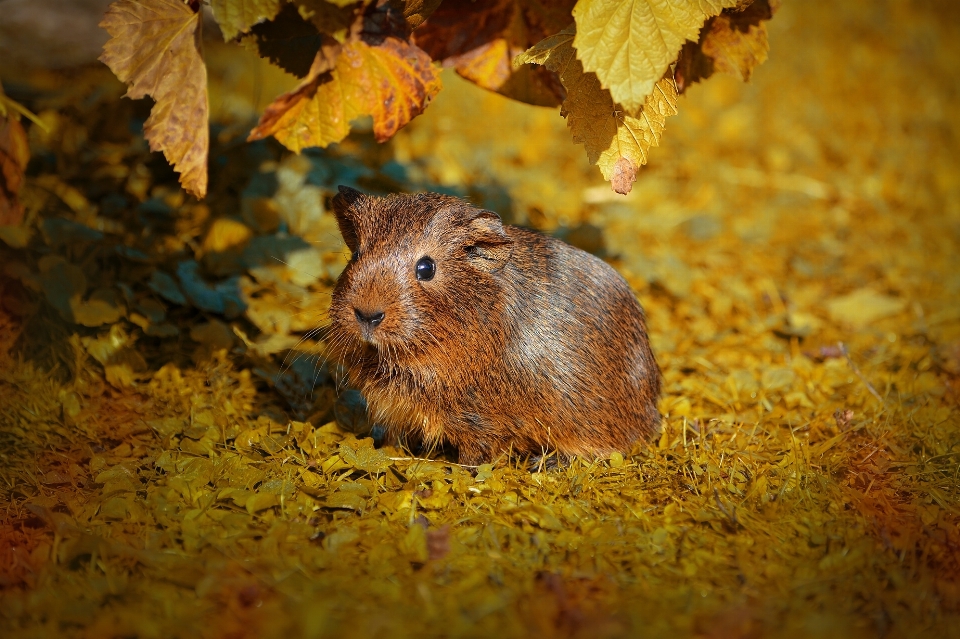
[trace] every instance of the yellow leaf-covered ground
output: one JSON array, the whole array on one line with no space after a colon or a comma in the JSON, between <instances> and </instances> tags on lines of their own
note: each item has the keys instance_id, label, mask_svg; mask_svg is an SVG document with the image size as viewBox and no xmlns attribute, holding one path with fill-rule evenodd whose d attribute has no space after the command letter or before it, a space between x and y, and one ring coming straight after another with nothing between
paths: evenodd
<instances>
[{"instance_id":1,"label":"yellow leaf-covered ground","mask_svg":"<svg viewBox=\"0 0 960 639\"><path fill-rule=\"evenodd\" d=\"M207 308L198 291L190 313L132 298L127 328L104 318L116 305L105 297L64 297L64 311L24 300L57 299L52 272L107 277L77 257L92 240L74 227L42 225L45 240L63 254L32 280L24 254L5 257L0 312L0 635L103 637L959 637L960 631L960 166L955 78L960 16L950 3L868 2L786 3L769 24L771 57L746 86L721 75L688 89L629 198L613 195L573 143L556 111L516 105L445 75L446 89L424 114L378 152L406 172L401 183L440 185L469 194L502 192L515 220L552 231L607 255L637 289L666 380L663 436L622 456L539 472L505 461L473 470L373 446L325 419L295 420L261 373L275 352L268 341L302 333L321 312L303 292L321 297L337 272L328 213L296 197L317 187L297 159L255 165L276 172L277 194L243 198L243 214L218 208L232 164L212 175L209 208L187 204L152 245L175 252L206 246L205 268L233 274L230 247L278 217L315 234L314 280L296 281L261 264L240 286L247 309L241 318ZM56 155L58 176L37 176L24 200L30 215L54 217L45 198L57 196L56 214L81 223L97 217L87 204L94 187L122 174L125 193L182 204L175 194L151 188L150 163L125 159L115 130L107 143L64 133L55 143L30 132L36 158ZM250 74L236 73L211 49L212 111L226 132L252 114ZM65 89L64 107L39 113L62 130L84 104ZM74 299L99 328L79 327L60 318ZM114 131L90 114L90 131ZM131 286L150 280L149 272L134 271ZM161 214L141 206L147 227ZM210 215L238 220L205 226ZM161 277L150 284L173 297ZM367 148L348 140L344 153Z\"/></svg>"}]
</instances>

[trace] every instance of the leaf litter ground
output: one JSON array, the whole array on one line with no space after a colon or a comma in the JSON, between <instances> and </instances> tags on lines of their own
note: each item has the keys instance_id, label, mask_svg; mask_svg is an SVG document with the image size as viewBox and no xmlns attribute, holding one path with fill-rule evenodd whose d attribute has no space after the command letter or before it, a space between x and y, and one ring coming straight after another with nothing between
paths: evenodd
<instances>
[{"instance_id":1,"label":"leaf litter ground","mask_svg":"<svg viewBox=\"0 0 960 639\"><path fill-rule=\"evenodd\" d=\"M948 637L960 634L960 263L960 162L957 158L956 92L946 82L958 53L955 21L920 3L849 3L843 8L789 2L771 25L772 58L747 87L719 78L687 91L669 135L627 199L612 195L569 139L557 114L508 103L453 79L429 111L382 148L361 134L334 152L287 158L274 146L237 144L258 105L249 103L251 77L210 51L215 157L206 203L185 201L172 175L130 131L145 112L94 71L59 89L55 78L30 77L49 136L30 129L33 159L23 197L33 239L7 231L0 317L0 626L5 636L166 637L375 636L841 636ZM579 460L556 471L504 460L474 470L373 445L354 406L333 394L328 372L303 354L323 351L316 327L343 256L322 200L339 182L371 190L431 188L458 193L611 258L645 304L666 383L664 431L657 441L603 461Z\"/></svg>"}]
</instances>

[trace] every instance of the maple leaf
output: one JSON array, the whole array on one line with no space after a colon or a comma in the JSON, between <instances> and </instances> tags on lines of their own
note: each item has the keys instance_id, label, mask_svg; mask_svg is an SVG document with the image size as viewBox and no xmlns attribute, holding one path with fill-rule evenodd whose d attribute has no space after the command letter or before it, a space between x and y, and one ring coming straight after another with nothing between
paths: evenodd
<instances>
[{"instance_id":1,"label":"maple leaf","mask_svg":"<svg viewBox=\"0 0 960 639\"><path fill-rule=\"evenodd\" d=\"M210 0L210 5L215 19L219 25L225 41L232 40L242 33L246 33L255 25L260 22L273 19L280 12L281 0Z\"/></svg>"},{"instance_id":2,"label":"maple leaf","mask_svg":"<svg viewBox=\"0 0 960 639\"><path fill-rule=\"evenodd\" d=\"M9 113L7 117L0 116L0 226L7 225L19 225L23 219L24 209L17 197L23 182L25 169L29 160L29 148L26 133L22 125L15 116Z\"/></svg>"},{"instance_id":3,"label":"maple leaf","mask_svg":"<svg viewBox=\"0 0 960 639\"><path fill-rule=\"evenodd\" d=\"M585 71L596 73L603 87L609 90L614 100L631 112L637 111L676 58L685 40L695 40L706 19L719 14L724 8L736 5L737 0L579 0L573 12L577 30L573 45Z\"/></svg>"},{"instance_id":4,"label":"maple leaf","mask_svg":"<svg viewBox=\"0 0 960 639\"><path fill-rule=\"evenodd\" d=\"M677 62L676 75L678 89L682 93L692 84L708 78L715 72L721 72L736 76L745 82L750 79L753 69L767 59L768 43L765 21L770 20L779 4L774 0L756 0L750 4L725 10L719 15L707 21L701 31L698 42L685 42Z\"/></svg>"},{"instance_id":5,"label":"maple leaf","mask_svg":"<svg viewBox=\"0 0 960 639\"><path fill-rule=\"evenodd\" d=\"M201 51L201 35L202 15L178 0L119 0L111 5L100 25L111 35L100 58L129 88L126 97L136 100L150 95L156 102L144 127L144 134L152 150L162 152L180 175L180 182L185 189L199 198L204 197L207 187L207 161L209 145L207 78Z\"/></svg>"},{"instance_id":6,"label":"maple leaf","mask_svg":"<svg viewBox=\"0 0 960 639\"><path fill-rule=\"evenodd\" d=\"M319 52L307 77L296 89L279 97L267 109L248 139L255 140L272 135L288 148L296 152L311 146L323 147L342 140L349 133L351 121L365 115L372 115L375 138L382 143L420 113L441 87L440 78L429 56L419 48L396 37L389 36L381 38L356 38L344 43L335 59L324 48Z\"/></svg>"},{"instance_id":7,"label":"maple leaf","mask_svg":"<svg viewBox=\"0 0 960 639\"><path fill-rule=\"evenodd\" d=\"M669 72L657 82L640 109L632 112L613 100L610 91L603 89L595 73L585 72L573 46L576 29L572 26L542 41L520 56L516 62L541 64L558 73L567 93L561 109L575 142L583 144L591 162L598 165L604 178L610 181L615 191L624 195L630 191L638 169L647 162L647 153L650 147L658 145L665 125L666 118L677 113L677 90Z\"/></svg>"},{"instance_id":8,"label":"maple leaf","mask_svg":"<svg viewBox=\"0 0 960 639\"><path fill-rule=\"evenodd\" d=\"M470 0L446 0L415 33L415 42L436 60L441 60L444 66L454 68L459 75L484 88L517 100L542 106L557 106L563 100L564 92L554 73L544 68L526 66L514 69L513 59L531 46L567 25L574 0L563 0L556 4L543 3L539 0L496 0L492 2L474 2Z\"/></svg>"}]
</instances>

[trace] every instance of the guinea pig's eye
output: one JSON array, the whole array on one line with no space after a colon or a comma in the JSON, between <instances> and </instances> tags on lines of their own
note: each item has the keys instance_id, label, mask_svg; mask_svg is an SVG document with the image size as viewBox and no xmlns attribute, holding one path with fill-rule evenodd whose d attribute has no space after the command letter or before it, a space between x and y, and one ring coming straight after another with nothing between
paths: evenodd
<instances>
[{"instance_id":1,"label":"guinea pig's eye","mask_svg":"<svg viewBox=\"0 0 960 639\"><path fill-rule=\"evenodd\" d=\"M432 280L436 272L436 263L428 256L424 256L417 261L415 270L417 279L420 281L427 281Z\"/></svg>"},{"instance_id":2,"label":"guinea pig's eye","mask_svg":"<svg viewBox=\"0 0 960 639\"><path fill-rule=\"evenodd\" d=\"M360 251L356 250L351 253L351 258L350 256L351 261L356 261L359 256L359 252Z\"/></svg>"}]
</instances>

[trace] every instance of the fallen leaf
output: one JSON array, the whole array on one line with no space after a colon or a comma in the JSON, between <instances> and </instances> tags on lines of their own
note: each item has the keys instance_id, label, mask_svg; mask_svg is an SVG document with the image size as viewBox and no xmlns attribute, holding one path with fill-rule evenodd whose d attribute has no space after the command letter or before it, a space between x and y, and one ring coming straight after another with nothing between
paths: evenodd
<instances>
[{"instance_id":1,"label":"fallen leaf","mask_svg":"<svg viewBox=\"0 0 960 639\"><path fill-rule=\"evenodd\" d=\"M870 288L861 288L826 302L826 308L832 320L838 323L847 324L860 328L865 326L875 321L898 313L905 308L907 302L899 298L878 293Z\"/></svg>"},{"instance_id":2,"label":"fallen leaf","mask_svg":"<svg viewBox=\"0 0 960 639\"><path fill-rule=\"evenodd\" d=\"M280 504L280 499L279 495L271 493L262 492L251 495L245 502L245 507L248 513L252 515L257 512L276 506Z\"/></svg>"},{"instance_id":3,"label":"fallen leaf","mask_svg":"<svg viewBox=\"0 0 960 639\"><path fill-rule=\"evenodd\" d=\"M375 449L371 446L362 446L354 449L345 444L340 444L339 449L339 453L344 462L359 470L374 473L379 473L384 471L392 465L390 458L381 450Z\"/></svg>"},{"instance_id":4,"label":"fallen leaf","mask_svg":"<svg viewBox=\"0 0 960 639\"><path fill-rule=\"evenodd\" d=\"M350 491L339 491L329 495L323 504L325 508L362 511L366 505L366 501L360 494Z\"/></svg>"},{"instance_id":5,"label":"fallen leaf","mask_svg":"<svg viewBox=\"0 0 960 639\"><path fill-rule=\"evenodd\" d=\"M677 57L685 40L695 40L706 19L719 14L724 8L736 5L739 0L633 0L627 3L616 0L580 0L573 11L576 27L574 46L585 71L596 73L602 86L610 91L613 100L630 112L638 111Z\"/></svg>"},{"instance_id":6,"label":"fallen leaf","mask_svg":"<svg viewBox=\"0 0 960 639\"><path fill-rule=\"evenodd\" d=\"M187 300L174 278L163 271L155 270L151 274L150 279L147 283L148 287L165 299L177 305L185 305Z\"/></svg>"},{"instance_id":7,"label":"fallen leaf","mask_svg":"<svg viewBox=\"0 0 960 639\"><path fill-rule=\"evenodd\" d=\"M100 26L107 30L112 37L107 43L100 58L129 88L126 97L137 99L149 96L156 100L150 116L144 125L144 133L153 151L161 151L180 175L180 182L187 191L200 198L205 196L207 188L207 163L209 144L207 76L201 49L202 13L194 10L179 0L119 0L110 6Z\"/></svg>"},{"instance_id":8,"label":"fallen leaf","mask_svg":"<svg viewBox=\"0 0 960 639\"><path fill-rule=\"evenodd\" d=\"M669 74L660 80L639 111L633 114L614 102L609 92L602 88L596 74L585 73L573 47L575 28L571 26L558 34L545 39L517 58L517 63L531 63L542 64L559 74L568 94L561 109L575 142L584 144L589 160L598 165L604 178L610 181L618 193L625 194L630 191L638 169L647 162L647 153L650 147L658 145L667 117L677 114L677 96L675 84Z\"/></svg>"},{"instance_id":9,"label":"fallen leaf","mask_svg":"<svg viewBox=\"0 0 960 639\"><path fill-rule=\"evenodd\" d=\"M187 299L198 309L223 315L229 319L236 317L245 309L246 305L242 298L239 288L239 277L234 277L225 279L212 285L208 283L201 277L199 264L192 260L185 260L178 265L177 270L180 285Z\"/></svg>"},{"instance_id":10,"label":"fallen leaf","mask_svg":"<svg viewBox=\"0 0 960 639\"><path fill-rule=\"evenodd\" d=\"M24 175L30 155L26 132L16 116L9 114L7 118L0 116L0 183L0 226L13 225L19 225L23 220L24 209L18 198L18 194L23 183Z\"/></svg>"},{"instance_id":11,"label":"fallen leaf","mask_svg":"<svg viewBox=\"0 0 960 639\"><path fill-rule=\"evenodd\" d=\"M441 87L439 76L428 55L415 46L393 36L387 36L375 45L362 39L352 40L344 44L332 70L328 71L329 61L320 51L307 78L295 90L280 97L267 108L249 139L256 140L272 135L288 148L296 152L311 146L324 147L344 139L349 132L351 122L364 115L372 115L374 135L382 143L420 113Z\"/></svg>"}]
</instances>

